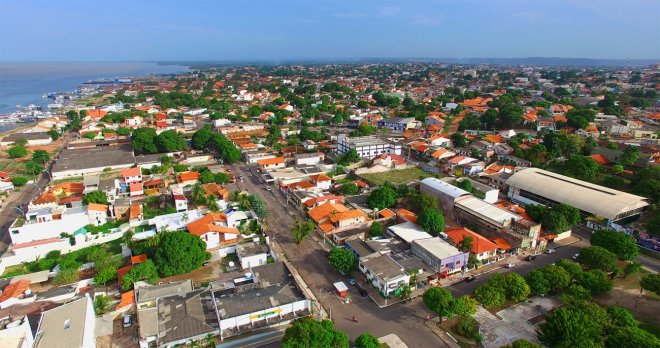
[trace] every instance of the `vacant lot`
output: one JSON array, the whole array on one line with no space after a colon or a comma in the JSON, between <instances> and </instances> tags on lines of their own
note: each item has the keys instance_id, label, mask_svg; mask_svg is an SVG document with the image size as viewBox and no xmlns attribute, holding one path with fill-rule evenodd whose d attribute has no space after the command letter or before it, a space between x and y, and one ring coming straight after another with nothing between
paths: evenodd
<instances>
[{"instance_id":1,"label":"vacant lot","mask_svg":"<svg viewBox=\"0 0 660 348\"><path fill-rule=\"evenodd\" d=\"M380 185L387 181L396 184L406 183L412 180L419 180L428 177L433 176L429 173L425 172L420 169L416 167L406 168L408 169L398 170L394 170L386 172L366 174L362 174L361 176L373 184Z\"/></svg>"}]
</instances>

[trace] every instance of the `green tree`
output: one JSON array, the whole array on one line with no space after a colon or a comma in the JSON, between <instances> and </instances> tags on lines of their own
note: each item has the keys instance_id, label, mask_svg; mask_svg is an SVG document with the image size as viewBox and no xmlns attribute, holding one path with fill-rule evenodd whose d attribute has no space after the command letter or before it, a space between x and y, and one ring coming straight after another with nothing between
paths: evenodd
<instances>
[{"instance_id":1,"label":"green tree","mask_svg":"<svg viewBox=\"0 0 660 348\"><path fill-rule=\"evenodd\" d=\"M615 254L606 249L599 246L593 246L582 249L578 256L577 261L584 266L591 269L600 269L604 271L609 272L614 271L617 265L616 264L617 258Z\"/></svg>"},{"instance_id":2,"label":"green tree","mask_svg":"<svg viewBox=\"0 0 660 348\"><path fill-rule=\"evenodd\" d=\"M94 298L94 309L97 316L99 316L106 313L110 306L110 304L112 300L109 296L99 295Z\"/></svg>"},{"instance_id":3,"label":"green tree","mask_svg":"<svg viewBox=\"0 0 660 348\"><path fill-rule=\"evenodd\" d=\"M86 132L84 135L84 137L90 140L92 140L96 138L97 134L94 132Z\"/></svg>"},{"instance_id":4,"label":"green tree","mask_svg":"<svg viewBox=\"0 0 660 348\"><path fill-rule=\"evenodd\" d=\"M503 346L500 348L541 348L543 347L533 342L528 341L524 339L519 339L508 345Z\"/></svg>"},{"instance_id":5,"label":"green tree","mask_svg":"<svg viewBox=\"0 0 660 348\"><path fill-rule=\"evenodd\" d=\"M565 162L564 166L566 174L584 180L594 179L600 170L600 166L590 157L586 157L581 155L573 155Z\"/></svg>"},{"instance_id":6,"label":"green tree","mask_svg":"<svg viewBox=\"0 0 660 348\"><path fill-rule=\"evenodd\" d=\"M477 304L478 304L477 300L467 295L465 295L455 299L452 303L452 311L455 315L460 316L471 316L475 314L477 310Z\"/></svg>"},{"instance_id":7,"label":"green tree","mask_svg":"<svg viewBox=\"0 0 660 348\"><path fill-rule=\"evenodd\" d=\"M523 277L516 273L512 273L505 274L506 288L506 297L512 301L519 302L523 300L529 296L530 292L530 288Z\"/></svg>"},{"instance_id":8,"label":"green tree","mask_svg":"<svg viewBox=\"0 0 660 348\"><path fill-rule=\"evenodd\" d=\"M380 222L376 221L375 221L371 224L370 229L369 236L371 237L375 237L382 236L383 232L382 224Z\"/></svg>"},{"instance_id":9,"label":"green tree","mask_svg":"<svg viewBox=\"0 0 660 348\"><path fill-rule=\"evenodd\" d=\"M576 278L577 284L588 290L593 295L598 295L606 293L613 288L613 283L612 281L605 272L599 269L593 269L582 273Z\"/></svg>"},{"instance_id":10,"label":"green tree","mask_svg":"<svg viewBox=\"0 0 660 348\"><path fill-rule=\"evenodd\" d=\"M7 150L7 152L10 157L14 159L23 157L27 155L27 150L25 147L21 146L13 146Z\"/></svg>"},{"instance_id":11,"label":"green tree","mask_svg":"<svg viewBox=\"0 0 660 348\"><path fill-rule=\"evenodd\" d=\"M420 193L417 190L412 196L410 200L415 207L417 211L421 211L428 208L433 209L438 209L438 202L436 198L427 193Z\"/></svg>"},{"instance_id":12,"label":"green tree","mask_svg":"<svg viewBox=\"0 0 660 348\"><path fill-rule=\"evenodd\" d=\"M640 284L643 289L653 292L658 295L660 296L660 274L658 273L651 273L646 275L640 279Z\"/></svg>"},{"instance_id":13,"label":"green tree","mask_svg":"<svg viewBox=\"0 0 660 348\"><path fill-rule=\"evenodd\" d=\"M340 165L346 166L356 162L360 161L360 157L359 155L355 149L350 149L349 151L340 156L339 157L337 163Z\"/></svg>"},{"instance_id":14,"label":"green tree","mask_svg":"<svg viewBox=\"0 0 660 348\"><path fill-rule=\"evenodd\" d=\"M249 202L250 209L256 214L259 219L265 219L268 215L268 210L266 206L262 200L256 195L253 194L246 197Z\"/></svg>"},{"instance_id":15,"label":"green tree","mask_svg":"<svg viewBox=\"0 0 660 348\"><path fill-rule=\"evenodd\" d=\"M102 204L108 204L106 192L102 191L93 191L84 195L82 203L85 205L87 205L91 203Z\"/></svg>"},{"instance_id":16,"label":"green tree","mask_svg":"<svg viewBox=\"0 0 660 348\"><path fill-rule=\"evenodd\" d=\"M155 253L154 260L156 266L159 272L162 276L169 276L188 273L201 267L204 262L207 258L206 243L196 236L183 232L175 232L161 233L160 240Z\"/></svg>"},{"instance_id":17,"label":"green tree","mask_svg":"<svg viewBox=\"0 0 660 348\"><path fill-rule=\"evenodd\" d=\"M638 255L639 251L636 240L634 237L625 233L607 229L603 229L595 232L591 237L590 241L592 245L601 247L615 254L619 260L623 260L627 261L632 260Z\"/></svg>"},{"instance_id":18,"label":"green tree","mask_svg":"<svg viewBox=\"0 0 660 348\"><path fill-rule=\"evenodd\" d=\"M631 274L639 273L641 270L641 263L637 262L633 262L629 264L624 268L624 278Z\"/></svg>"},{"instance_id":19,"label":"green tree","mask_svg":"<svg viewBox=\"0 0 660 348\"><path fill-rule=\"evenodd\" d=\"M17 187L20 187L25 185L28 181L28 179L24 177L19 176L16 176L12 177L12 184Z\"/></svg>"},{"instance_id":20,"label":"green tree","mask_svg":"<svg viewBox=\"0 0 660 348\"><path fill-rule=\"evenodd\" d=\"M611 348L637 348L641 347L650 348L660 348L660 340L652 334L646 331L636 327L624 327L622 328L614 329L608 336L606 343L606 347Z\"/></svg>"},{"instance_id":21,"label":"green tree","mask_svg":"<svg viewBox=\"0 0 660 348\"><path fill-rule=\"evenodd\" d=\"M639 158L640 152L638 147L636 146L632 146L628 145L624 150L620 156L619 159L621 163L628 166L632 166L636 163Z\"/></svg>"},{"instance_id":22,"label":"green tree","mask_svg":"<svg viewBox=\"0 0 660 348\"><path fill-rule=\"evenodd\" d=\"M569 274L572 278L574 278L578 275L582 273L582 269L579 264L576 263L567 259L562 259L557 262L556 263L555 265L565 269Z\"/></svg>"},{"instance_id":23,"label":"green tree","mask_svg":"<svg viewBox=\"0 0 660 348\"><path fill-rule=\"evenodd\" d=\"M451 140L454 147L463 147L467 145L467 138L461 133L457 132L453 134L452 133Z\"/></svg>"},{"instance_id":24,"label":"green tree","mask_svg":"<svg viewBox=\"0 0 660 348\"><path fill-rule=\"evenodd\" d=\"M474 295L475 299L485 307L497 307L503 305L505 301L506 291L504 287L499 288L490 284L486 283L481 285L474 290Z\"/></svg>"},{"instance_id":25,"label":"green tree","mask_svg":"<svg viewBox=\"0 0 660 348\"><path fill-rule=\"evenodd\" d=\"M212 137L213 133L211 130L210 126L205 126L194 133L191 139L191 144L194 149L198 150L202 150L206 148L210 141Z\"/></svg>"},{"instance_id":26,"label":"green tree","mask_svg":"<svg viewBox=\"0 0 660 348\"><path fill-rule=\"evenodd\" d=\"M155 284L159 279L158 271L155 265L152 260L147 260L134 266L122 277L121 281L122 289L125 290L129 290L133 288L133 284L138 281L145 281L151 284Z\"/></svg>"},{"instance_id":27,"label":"green tree","mask_svg":"<svg viewBox=\"0 0 660 348\"><path fill-rule=\"evenodd\" d=\"M39 163L44 164L50 161L50 157L47 151L43 150L35 150L32 155L31 159L36 162Z\"/></svg>"},{"instance_id":28,"label":"green tree","mask_svg":"<svg viewBox=\"0 0 660 348\"><path fill-rule=\"evenodd\" d=\"M159 152L175 152L184 150L186 146L186 141L177 133L173 130L168 130L159 134L154 138L154 142Z\"/></svg>"},{"instance_id":29,"label":"green tree","mask_svg":"<svg viewBox=\"0 0 660 348\"><path fill-rule=\"evenodd\" d=\"M550 285L543 272L539 269L535 269L528 273L525 278L528 285L529 285L531 292L535 295L547 294L550 290Z\"/></svg>"},{"instance_id":30,"label":"green tree","mask_svg":"<svg viewBox=\"0 0 660 348\"><path fill-rule=\"evenodd\" d=\"M329 264L336 270L342 274L346 274L351 272L355 269L356 263L356 258L352 252L345 248L341 248L335 247L329 252L328 257Z\"/></svg>"},{"instance_id":31,"label":"green tree","mask_svg":"<svg viewBox=\"0 0 660 348\"><path fill-rule=\"evenodd\" d=\"M381 210L392 206L396 203L397 195L395 190L389 186L380 186L372 191L369 196L367 202L370 208L375 209Z\"/></svg>"},{"instance_id":32,"label":"green tree","mask_svg":"<svg viewBox=\"0 0 660 348\"><path fill-rule=\"evenodd\" d=\"M423 210L419 215L417 221L420 227L426 231L435 235L439 234L439 233L444 231L445 225L444 217L441 212L437 209L428 208Z\"/></svg>"},{"instance_id":33,"label":"green tree","mask_svg":"<svg viewBox=\"0 0 660 348\"><path fill-rule=\"evenodd\" d=\"M404 301L410 300L412 294L412 290L410 285L406 283L406 284L401 285L399 295L400 298Z\"/></svg>"},{"instance_id":34,"label":"green tree","mask_svg":"<svg viewBox=\"0 0 660 348\"><path fill-rule=\"evenodd\" d=\"M37 174L42 173L44 169L43 165L40 164L31 160L24 162L24 166L26 171L36 176Z\"/></svg>"},{"instance_id":35,"label":"green tree","mask_svg":"<svg viewBox=\"0 0 660 348\"><path fill-rule=\"evenodd\" d=\"M439 316L439 320L441 323L444 317L452 317L454 313L453 310L453 305L454 299L450 291L444 288L434 287L427 290L423 295L423 301L427 308Z\"/></svg>"},{"instance_id":36,"label":"green tree","mask_svg":"<svg viewBox=\"0 0 660 348\"><path fill-rule=\"evenodd\" d=\"M611 322L611 326L615 328L630 327L637 327L637 322L631 313L626 309L619 306L610 306L606 310Z\"/></svg>"},{"instance_id":37,"label":"green tree","mask_svg":"<svg viewBox=\"0 0 660 348\"><path fill-rule=\"evenodd\" d=\"M337 348L349 348L349 340L347 335L335 329L333 322L329 320L325 320L317 321L309 317L296 320L291 326L288 326L282 339L282 348L324 348L328 347Z\"/></svg>"},{"instance_id":38,"label":"green tree","mask_svg":"<svg viewBox=\"0 0 660 348\"><path fill-rule=\"evenodd\" d=\"M97 272L94 277L94 282L97 284L105 285L108 282L117 278L117 268L113 267L107 267L99 270Z\"/></svg>"},{"instance_id":39,"label":"green tree","mask_svg":"<svg viewBox=\"0 0 660 348\"><path fill-rule=\"evenodd\" d=\"M585 343L595 343L600 342L603 329L598 323L585 312L572 308L559 308L548 315L545 322L540 325L540 329L539 338L542 343L552 347L568 347L572 346L581 347L585 347Z\"/></svg>"},{"instance_id":40,"label":"green tree","mask_svg":"<svg viewBox=\"0 0 660 348\"><path fill-rule=\"evenodd\" d=\"M132 141L132 145L136 152L141 153L152 154L158 152L158 148L155 143L156 133L155 129L151 128L144 127L142 128L138 128L134 130L131 137Z\"/></svg>"},{"instance_id":41,"label":"green tree","mask_svg":"<svg viewBox=\"0 0 660 348\"><path fill-rule=\"evenodd\" d=\"M561 267L554 265L549 265L542 268L542 273L547 282L549 286L549 292L555 293L565 289L567 287L568 287L572 280L571 276L568 271Z\"/></svg>"},{"instance_id":42,"label":"green tree","mask_svg":"<svg viewBox=\"0 0 660 348\"><path fill-rule=\"evenodd\" d=\"M308 220L304 220L296 219L293 226L292 231L294 241L298 244L310 236L315 227L314 223Z\"/></svg>"},{"instance_id":43,"label":"green tree","mask_svg":"<svg viewBox=\"0 0 660 348\"><path fill-rule=\"evenodd\" d=\"M56 285L61 285L70 284L75 282L79 280L78 272L78 268L72 268L68 269L61 269L57 275L53 278L53 284Z\"/></svg>"},{"instance_id":44,"label":"green tree","mask_svg":"<svg viewBox=\"0 0 660 348\"><path fill-rule=\"evenodd\" d=\"M473 243L473 237L465 235L463 238L459 243L459 249L464 252L468 252L472 249Z\"/></svg>"},{"instance_id":45,"label":"green tree","mask_svg":"<svg viewBox=\"0 0 660 348\"><path fill-rule=\"evenodd\" d=\"M354 183L347 183L341 186L343 187L341 188L342 192L345 196L349 196L358 194L360 190L359 190L358 186Z\"/></svg>"},{"instance_id":46,"label":"green tree","mask_svg":"<svg viewBox=\"0 0 660 348\"><path fill-rule=\"evenodd\" d=\"M471 182L469 179L465 179L459 182L458 183L458 187L468 192L472 192L473 191L473 187Z\"/></svg>"},{"instance_id":47,"label":"green tree","mask_svg":"<svg viewBox=\"0 0 660 348\"><path fill-rule=\"evenodd\" d=\"M357 337L355 341L355 348L379 348L382 346L381 345L378 339L374 336L369 333L364 333Z\"/></svg>"}]
</instances>

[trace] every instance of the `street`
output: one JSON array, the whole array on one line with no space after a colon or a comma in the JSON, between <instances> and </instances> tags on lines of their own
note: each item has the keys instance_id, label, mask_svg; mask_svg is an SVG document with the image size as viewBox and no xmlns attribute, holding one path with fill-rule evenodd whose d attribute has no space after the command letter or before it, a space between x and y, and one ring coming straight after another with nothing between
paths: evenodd
<instances>
[{"instance_id":1,"label":"street","mask_svg":"<svg viewBox=\"0 0 660 348\"><path fill-rule=\"evenodd\" d=\"M351 303L347 304L340 301L332 292L332 283L346 279L333 270L327 261L325 253L319 242L320 238L316 233L310 238L305 240L298 245L293 242L290 229L296 217L302 218L302 214L292 206L284 207L285 198L276 187L268 192L263 184L259 184L257 177L252 177L249 171L244 170L245 165L228 165L236 176L243 175L243 181L237 179L236 187L259 196L269 208L269 215L266 220L266 224L270 230L273 237L280 243L286 254L328 313L331 313L332 319L338 329L348 334L352 341L365 332L369 332L378 337L395 332L410 347L430 347L447 346L425 325L426 315L432 315L419 298L404 304L400 304L381 309L369 298L361 297L354 285L350 285ZM358 324L352 321L353 316L358 317Z\"/></svg>"}]
</instances>

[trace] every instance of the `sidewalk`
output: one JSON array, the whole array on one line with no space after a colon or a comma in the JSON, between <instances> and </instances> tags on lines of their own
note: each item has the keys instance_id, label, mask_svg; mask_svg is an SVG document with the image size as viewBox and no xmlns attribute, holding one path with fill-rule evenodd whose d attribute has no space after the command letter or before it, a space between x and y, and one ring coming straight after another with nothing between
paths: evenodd
<instances>
[{"instance_id":1,"label":"sidewalk","mask_svg":"<svg viewBox=\"0 0 660 348\"><path fill-rule=\"evenodd\" d=\"M457 341L441 328L438 325L438 317L433 317L428 320L425 323L426 326L444 343L446 347L454 348L458 348L462 347L457 343Z\"/></svg>"}]
</instances>

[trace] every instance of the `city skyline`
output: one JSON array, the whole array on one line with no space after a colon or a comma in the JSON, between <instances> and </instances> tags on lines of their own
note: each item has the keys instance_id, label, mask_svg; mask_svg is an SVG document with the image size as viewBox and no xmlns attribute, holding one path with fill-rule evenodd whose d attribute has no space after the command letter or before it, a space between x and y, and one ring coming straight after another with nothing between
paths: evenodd
<instances>
[{"instance_id":1,"label":"city skyline","mask_svg":"<svg viewBox=\"0 0 660 348\"><path fill-rule=\"evenodd\" d=\"M264 2L239 3L138 1L123 4L118 7L115 3L71 1L65 5L39 1L4 1L0 13L0 61L69 61L258 60L277 61L314 59L389 58L501 58L546 57L607 59L652 59L660 57L660 23L657 19L660 3L648 0L636 0L623 3L615 1L580 1L568 0L536 2L507 0L498 2L474 1L457 3L440 1L384 2L365 1L355 4L344 1L326 1L309 3L302 1L285 1L275 4Z\"/></svg>"}]
</instances>

